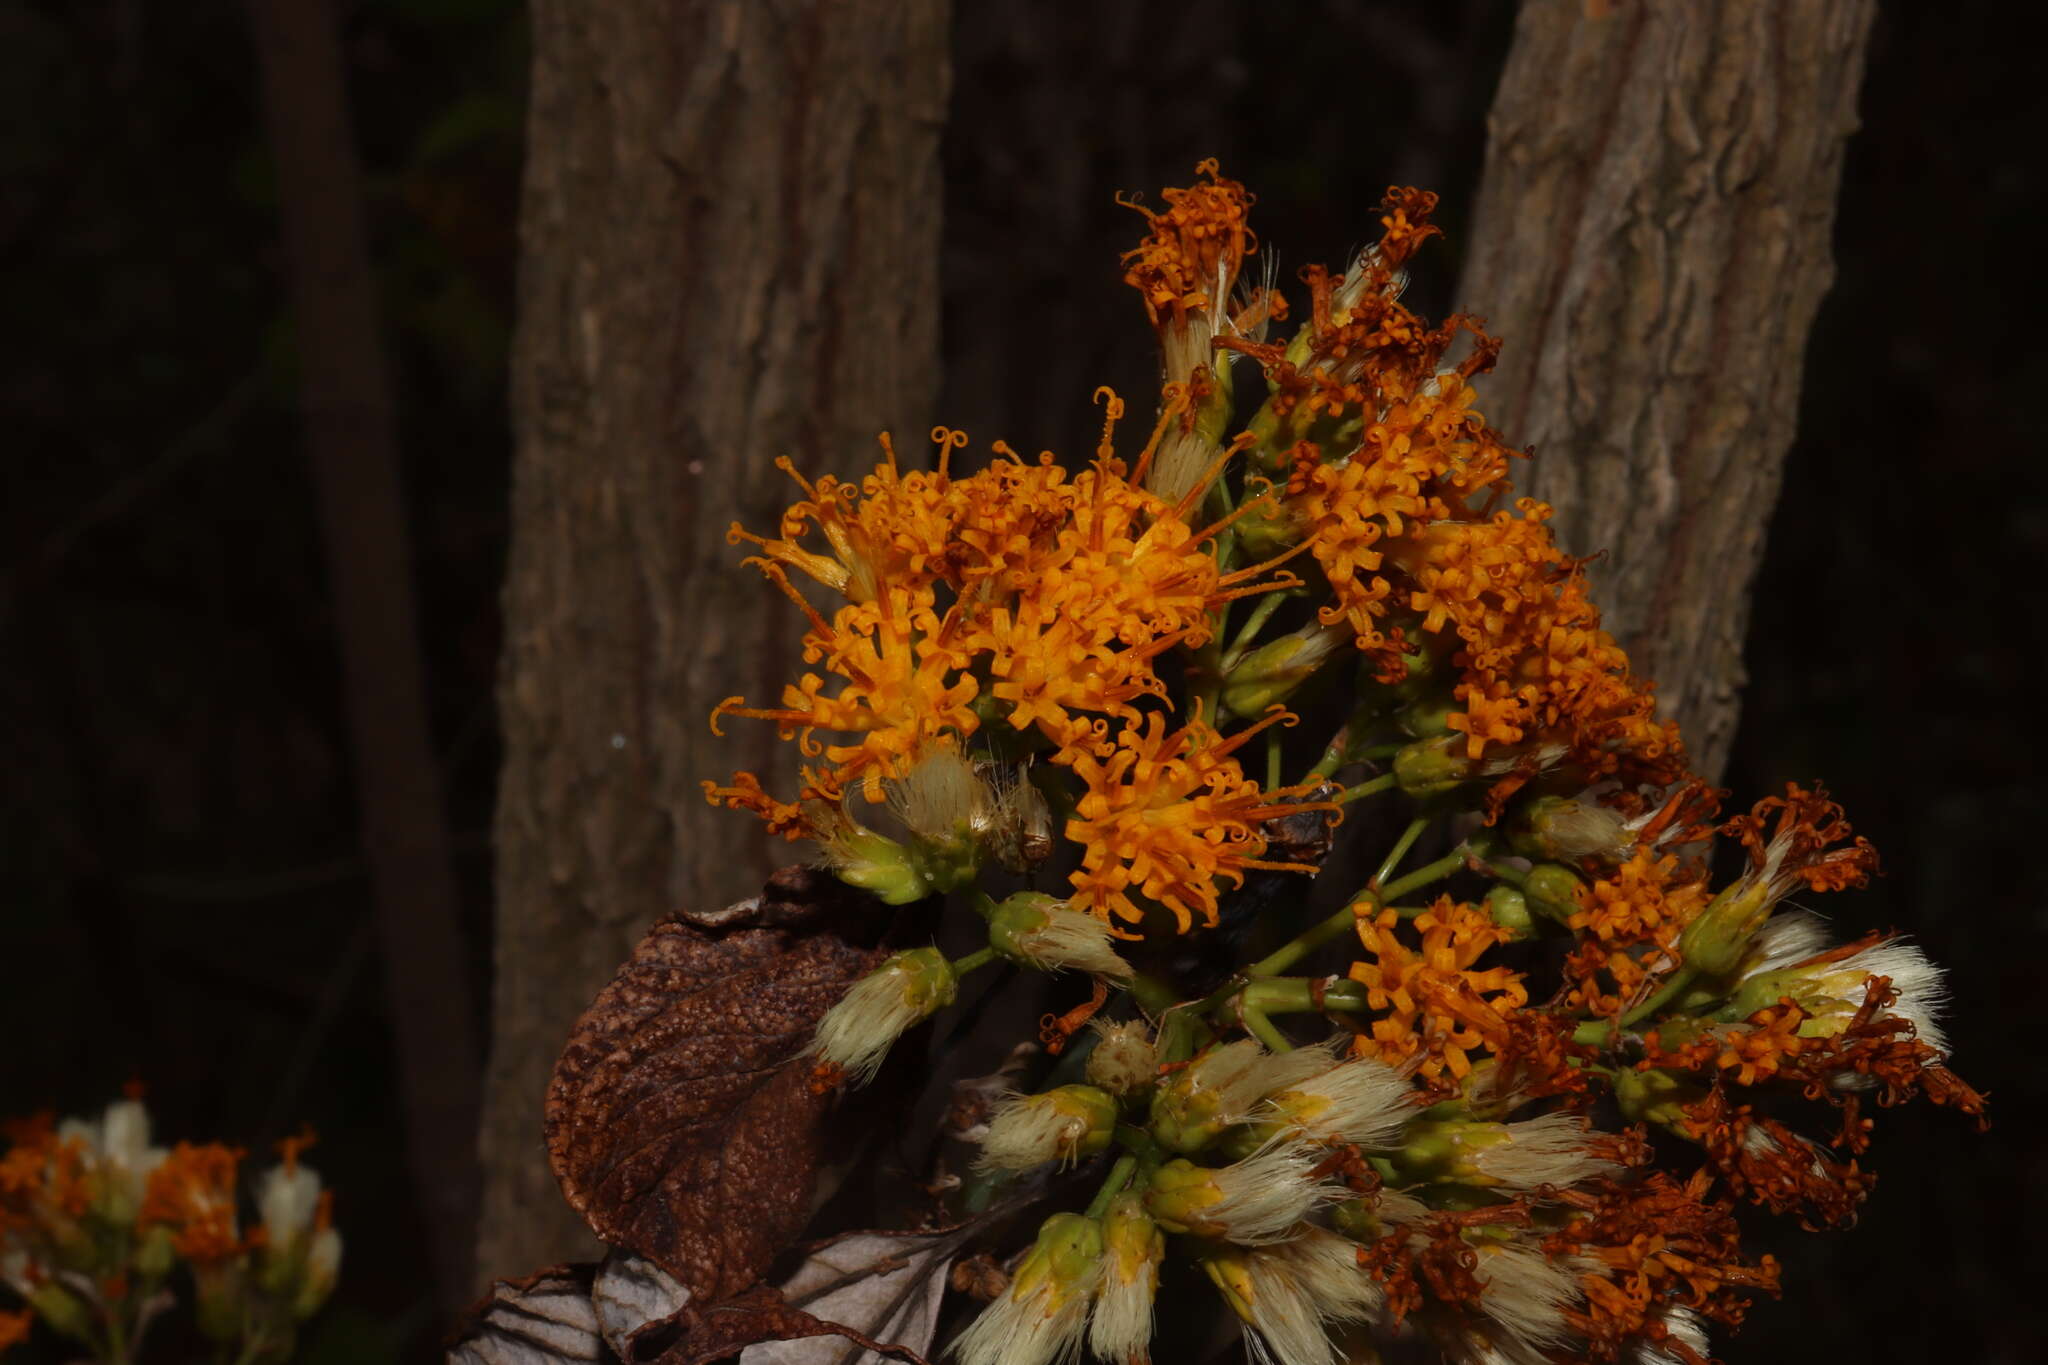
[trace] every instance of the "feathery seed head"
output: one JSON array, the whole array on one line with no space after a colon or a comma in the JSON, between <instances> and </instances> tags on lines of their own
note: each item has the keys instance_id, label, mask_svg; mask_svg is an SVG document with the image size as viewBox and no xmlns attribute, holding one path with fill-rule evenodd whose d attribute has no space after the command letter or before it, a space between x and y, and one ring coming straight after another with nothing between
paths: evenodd
<instances>
[{"instance_id":1,"label":"feathery seed head","mask_svg":"<svg viewBox=\"0 0 2048 1365\"><path fill-rule=\"evenodd\" d=\"M1086 1059L1084 1075L1087 1082L1119 1098L1151 1089L1157 1080L1158 1056L1153 1040L1145 1024L1139 1021L1109 1022L1097 1019L1093 1025L1100 1038Z\"/></svg>"},{"instance_id":2,"label":"feathery seed head","mask_svg":"<svg viewBox=\"0 0 2048 1365\"><path fill-rule=\"evenodd\" d=\"M955 1000L958 982L952 965L935 946L898 952L856 983L821 1019L809 1050L821 1060L844 1070L857 1084L871 1079L899 1035Z\"/></svg>"},{"instance_id":3,"label":"feathery seed head","mask_svg":"<svg viewBox=\"0 0 2048 1365\"><path fill-rule=\"evenodd\" d=\"M1066 902L1039 892L1020 892L999 903L989 917L989 942L1006 959L1043 971L1078 969L1113 980L1128 980L1133 969L1117 952L1107 926L1099 917L1072 910Z\"/></svg>"},{"instance_id":4,"label":"feathery seed head","mask_svg":"<svg viewBox=\"0 0 2048 1365\"><path fill-rule=\"evenodd\" d=\"M1117 1102L1111 1095L1091 1085L1067 1085L1037 1094L1012 1096L996 1110L982 1139L976 1168L984 1170L1025 1170L1054 1160L1067 1165L1106 1150L1117 1120Z\"/></svg>"}]
</instances>

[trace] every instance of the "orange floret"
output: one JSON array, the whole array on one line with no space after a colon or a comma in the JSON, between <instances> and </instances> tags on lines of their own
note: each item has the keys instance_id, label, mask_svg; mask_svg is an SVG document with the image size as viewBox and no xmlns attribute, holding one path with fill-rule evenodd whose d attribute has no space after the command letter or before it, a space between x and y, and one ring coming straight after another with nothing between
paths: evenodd
<instances>
[{"instance_id":1,"label":"orange floret","mask_svg":"<svg viewBox=\"0 0 2048 1365\"><path fill-rule=\"evenodd\" d=\"M1118 202L1145 215L1151 228L1147 238L1125 255L1125 282L1139 291L1155 327L1185 326L1190 315L1222 307L1245 257L1257 251L1257 241L1248 224L1248 210L1254 200L1241 183L1222 176L1214 158L1198 163L1196 173L1209 177L1206 183L1161 191L1167 208L1157 213L1132 199Z\"/></svg>"},{"instance_id":2,"label":"orange floret","mask_svg":"<svg viewBox=\"0 0 2048 1365\"><path fill-rule=\"evenodd\" d=\"M1400 1065L1418 1057L1420 1074L1434 1078L1446 1070L1461 1080L1472 1070L1471 1051L1498 1047L1506 1038L1505 1018L1528 1001L1521 976L1501 965L1477 970L1474 964L1488 949L1512 937L1481 908L1443 897L1412 922L1421 935L1420 949L1411 949L1399 934L1400 918L1391 908L1374 914L1367 903L1356 924L1367 958L1351 966L1350 977L1368 987L1368 1004L1381 1013L1354 1045L1357 1053Z\"/></svg>"},{"instance_id":3,"label":"orange floret","mask_svg":"<svg viewBox=\"0 0 2048 1365\"><path fill-rule=\"evenodd\" d=\"M181 1141L149 1176L137 1222L143 1227L161 1225L170 1230L177 1253L197 1265L215 1264L236 1255L242 1248L236 1221L235 1178L242 1151L220 1144L197 1145Z\"/></svg>"},{"instance_id":4,"label":"orange floret","mask_svg":"<svg viewBox=\"0 0 2048 1365\"><path fill-rule=\"evenodd\" d=\"M1072 876L1074 906L1092 911L1106 923L1139 923L1146 915L1134 892L1171 911L1180 930L1217 923L1218 881L1241 884L1247 869L1313 872L1306 865L1265 861L1264 821L1278 815L1314 808L1284 800L1306 789L1267 791L1245 776L1231 753L1258 731L1286 716L1279 712L1225 740L1198 720L1170 733L1157 712L1119 732L1112 750L1103 760L1082 747L1063 750L1055 760L1071 767L1086 787L1065 833L1083 847L1082 865Z\"/></svg>"},{"instance_id":5,"label":"orange floret","mask_svg":"<svg viewBox=\"0 0 2048 1365\"><path fill-rule=\"evenodd\" d=\"M1593 880L1586 889L1583 909L1569 918L1568 926L1605 944L1653 945L1663 950L1674 946L1680 931L1697 915L1711 897L1704 880L1696 870L1684 868L1677 857L1644 844L1609 876Z\"/></svg>"}]
</instances>

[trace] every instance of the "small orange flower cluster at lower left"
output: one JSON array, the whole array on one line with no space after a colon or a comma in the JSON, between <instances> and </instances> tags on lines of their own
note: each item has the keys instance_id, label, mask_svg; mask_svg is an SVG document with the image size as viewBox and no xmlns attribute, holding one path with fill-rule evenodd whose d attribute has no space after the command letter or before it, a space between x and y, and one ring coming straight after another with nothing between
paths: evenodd
<instances>
[{"instance_id":1,"label":"small orange flower cluster at lower left","mask_svg":"<svg viewBox=\"0 0 2048 1365\"><path fill-rule=\"evenodd\" d=\"M295 1160L311 1134L286 1141L286 1162L260 1174L255 1183L259 1218L244 1232L238 1217L238 1174L244 1152L226 1144L181 1142L168 1149L151 1145L149 1114L138 1098L111 1103L98 1118L56 1121L48 1113L0 1124L7 1145L0 1157L0 1288L19 1296L27 1307L0 1313L0 1349L25 1339L35 1318L96 1354L112 1342L134 1343L179 1267L190 1271L202 1331L254 1360L288 1354L292 1326L322 1304L335 1283L341 1247L318 1176Z\"/></svg>"}]
</instances>

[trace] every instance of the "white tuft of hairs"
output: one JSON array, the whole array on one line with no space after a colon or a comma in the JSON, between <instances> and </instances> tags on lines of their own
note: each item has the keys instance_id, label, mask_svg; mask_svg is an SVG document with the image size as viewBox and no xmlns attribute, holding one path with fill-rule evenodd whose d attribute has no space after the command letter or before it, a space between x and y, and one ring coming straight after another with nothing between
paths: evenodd
<instances>
[{"instance_id":1,"label":"white tuft of hairs","mask_svg":"<svg viewBox=\"0 0 2048 1365\"><path fill-rule=\"evenodd\" d=\"M1067 908L1047 907L1039 912L1045 917L1042 926L1018 936L1018 948L1029 964L1041 970L1079 969L1117 982L1128 981L1134 969L1118 954L1106 925L1096 916Z\"/></svg>"},{"instance_id":2,"label":"white tuft of hairs","mask_svg":"<svg viewBox=\"0 0 2048 1365\"><path fill-rule=\"evenodd\" d=\"M1669 1339L1679 1341L1703 1359L1708 1357L1710 1343L1701 1318L1692 1310L1679 1305L1664 1310L1656 1316L1669 1333ZM1643 1342L1636 1347L1631 1357L1631 1365L1687 1365L1682 1357L1659 1343Z\"/></svg>"},{"instance_id":3,"label":"white tuft of hairs","mask_svg":"<svg viewBox=\"0 0 2048 1365\"><path fill-rule=\"evenodd\" d=\"M1399 1136L1416 1113L1413 1089L1403 1072L1373 1059L1357 1059L1336 1064L1276 1092L1254 1117L1281 1123L1291 1130L1328 1142L1350 1143L1370 1149L1398 1146Z\"/></svg>"},{"instance_id":4,"label":"white tuft of hairs","mask_svg":"<svg viewBox=\"0 0 2048 1365\"><path fill-rule=\"evenodd\" d=\"M1946 1008L1948 995L1942 971L1920 948L1903 938L1893 938L1864 949L1825 971L1825 978L1832 988L1838 980L1849 978L1845 1002L1853 1009L1861 1006L1867 981L1873 977L1887 977L1898 997L1885 1013L1911 1022L1918 1038L1944 1057L1949 1049L1939 1021Z\"/></svg>"},{"instance_id":5,"label":"white tuft of hairs","mask_svg":"<svg viewBox=\"0 0 2048 1365\"><path fill-rule=\"evenodd\" d=\"M890 807L907 829L926 840L943 841L966 831L978 833L989 823L993 795L968 761L950 747L936 747L925 752L903 777L891 781L885 786Z\"/></svg>"},{"instance_id":6,"label":"white tuft of hairs","mask_svg":"<svg viewBox=\"0 0 2048 1365\"><path fill-rule=\"evenodd\" d=\"M899 1036L953 1000L957 986L943 957L930 948L898 954L856 982L822 1018L807 1052L841 1068L857 1084L871 1080Z\"/></svg>"},{"instance_id":7,"label":"white tuft of hairs","mask_svg":"<svg viewBox=\"0 0 2048 1365\"><path fill-rule=\"evenodd\" d=\"M1057 1160L1071 1164L1092 1127L1091 1116L1065 1101L1060 1089L1034 1094L1009 1094L999 1100L981 1138L975 1165L977 1170L1023 1171Z\"/></svg>"},{"instance_id":8,"label":"white tuft of hairs","mask_svg":"<svg viewBox=\"0 0 2048 1365\"><path fill-rule=\"evenodd\" d=\"M1160 1264L1164 1251L1164 1236L1144 1210L1140 1198L1128 1194L1114 1201L1104 1216L1105 1245L1104 1272L1090 1325L1089 1345L1095 1355L1116 1365L1148 1365Z\"/></svg>"},{"instance_id":9,"label":"white tuft of hairs","mask_svg":"<svg viewBox=\"0 0 2048 1365\"><path fill-rule=\"evenodd\" d=\"M1531 1191L1543 1186L1567 1187L1594 1177L1617 1174L1621 1168L1618 1162L1596 1152L1590 1145L1591 1126L1582 1119L1568 1114L1555 1114L1499 1126L1500 1140L1474 1150L1470 1158L1474 1167L1506 1188Z\"/></svg>"},{"instance_id":10,"label":"white tuft of hairs","mask_svg":"<svg viewBox=\"0 0 2048 1365\"><path fill-rule=\"evenodd\" d=\"M1746 952L1741 971L1744 979L1797 964L1826 950L1831 945L1824 920L1812 912L1801 910L1788 910L1771 917L1757 934Z\"/></svg>"},{"instance_id":11,"label":"white tuft of hairs","mask_svg":"<svg viewBox=\"0 0 2048 1365\"><path fill-rule=\"evenodd\" d=\"M1013 1288L989 1304L949 1348L963 1365L1053 1365L1074 1360L1080 1351L1094 1292L1101 1281L1099 1264L1087 1283L1057 1287L1049 1275L1020 1297Z\"/></svg>"},{"instance_id":12,"label":"white tuft of hairs","mask_svg":"<svg viewBox=\"0 0 2048 1365\"><path fill-rule=\"evenodd\" d=\"M1578 1276L1595 1266L1589 1257L1552 1258L1539 1249L1514 1242L1486 1243L1477 1247L1476 1274L1483 1288L1480 1310L1517 1342L1540 1349L1562 1343L1569 1333L1563 1314L1579 1300Z\"/></svg>"},{"instance_id":13,"label":"white tuft of hairs","mask_svg":"<svg viewBox=\"0 0 2048 1365\"><path fill-rule=\"evenodd\" d=\"M1285 1365L1337 1365L1339 1355L1330 1330L1335 1325L1378 1320L1383 1315L1384 1291L1357 1260L1357 1245L1324 1229L1305 1225L1286 1241L1254 1249L1246 1257L1245 1276L1250 1292L1247 1306L1253 1356Z\"/></svg>"},{"instance_id":14,"label":"white tuft of hairs","mask_svg":"<svg viewBox=\"0 0 2048 1365\"><path fill-rule=\"evenodd\" d=\"M1221 1227L1227 1240L1242 1246L1254 1246L1288 1237L1314 1208L1347 1197L1350 1191L1339 1182L1312 1174L1326 1155L1320 1148L1303 1142L1283 1139L1270 1143L1248 1158L1212 1172L1221 1198L1201 1210L1202 1218Z\"/></svg>"}]
</instances>

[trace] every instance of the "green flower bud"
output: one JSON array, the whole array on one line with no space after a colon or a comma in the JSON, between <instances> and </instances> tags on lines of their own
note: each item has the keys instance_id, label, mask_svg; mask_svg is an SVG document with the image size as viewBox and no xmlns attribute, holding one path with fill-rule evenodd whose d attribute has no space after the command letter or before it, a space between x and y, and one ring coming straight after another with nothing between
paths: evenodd
<instances>
[{"instance_id":1,"label":"green flower bud","mask_svg":"<svg viewBox=\"0 0 2048 1365\"><path fill-rule=\"evenodd\" d=\"M1767 882L1745 879L1723 890L1683 929L1678 943L1685 966L1701 976L1725 977L1739 969L1748 945L1769 918L1773 905Z\"/></svg>"},{"instance_id":2,"label":"green flower bud","mask_svg":"<svg viewBox=\"0 0 2048 1365\"><path fill-rule=\"evenodd\" d=\"M1088 1083L1118 1097L1137 1095L1152 1090L1158 1078L1158 1058L1155 1045L1144 1024L1138 1022L1122 1023L1098 1023L1094 1026L1100 1038L1086 1058L1084 1075Z\"/></svg>"},{"instance_id":3,"label":"green flower bud","mask_svg":"<svg viewBox=\"0 0 2048 1365\"><path fill-rule=\"evenodd\" d=\"M1403 732L1416 739L1430 739L1451 734L1447 718L1463 709L1458 703L1446 695L1433 694L1423 696L1403 707L1396 714L1396 722Z\"/></svg>"},{"instance_id":4,"label":"green flower bud","mask_svg":"<svg viewBox=\"0 0 2048 1365\"><path fill-rule=\"evenodd\" d=\"M899 952L853 986L821 1019L810 1050L824 1061L841 1068L857 1081L870 1080L898 1036L955 1000L959 981L952 965L935 946Z\"/></svg>"},{"instance_id":5,"label":"green flower bud","mask_svg":"<svg viewBox=\"0 0 2048 1365\"><path fill-rule=\"evenodd\" d=\"M1422 798L1445 794L1475 776L1477 766L1464 755L1465 737L1459 734L1445 734L1433 738L1419 739L1398 751L1393 758L1392 769L1400 788L1411 797Z\"/></svg>"},{"instance_id":6,"label":"green flower bud","mask_svg":"<svg viewBox=\"0 0 2048 1365\"><path fill-rule=\"evenodd\" d=\"M1555 863L1538 863L1525 877L1520 888L1530 911L1565 926L1583 908L1580 898L1585 889L1584 881L1572 870Z\"/></svg>"},{"instance_id":7,"label":"green flower bud","mask_svg":"<svg viewBox=\"0 0 2048 1365\"><path fill-rule=\"evenodd\" d=\"M888 905L912 904L931 895L934 888L903 845L852 820L840 808L820 802L808 802L804 809L826 867L841 881L871 893Z\"/></svg>"},{"instance_id":8,"label":"green flower bud","mask_svg":"<svg viewBox=\"0 0 2048 1365\"><path fill-rule=\"evenodd\" d=\"M1486 906L1495 923L1513 932L1516 939L1526 939L1534 934L1534 922L1525 894L1515 887L1498 883L1488 893L1485 899Z\"/></svg>"},{"instance_id":9,"label":"green flower bud","mask_svg":"<svg viewBox=\"0 0 2048 1365\"><path fill-rule=\"evenodd\" d=\"M1075 968L1115 980L1129 979L1132 969L1117 952L1106 925L1097 916L1073 910L1068 903L1043 893L1022 891L1000 902L989 915L989 944L1004 958L1038 970L1052 971Z\"/></svg>"},{"instance_id":10,"label":"green flower bud","mask_svg":"<svg viewBox=\"0 0 2048 1365\"><path fill-rule=\"evenodd\" d=\"M1226 676L1221 703L1228 712L1243 717L1261 716L1273 705L1283 702L1355 636L1351 625L1341 622L1331 626L1313 625L1266 643L1243 658Z\"/></svg>"},{"instance_id":11,"label":"green flower bud","mask_svg":"<svg viewBox=\"0 0 2048 1365\"><path fill-rule=\"evenodd\" d=\"M1613 1092L1621 1112L1631 1121L1652 1123L1676 1130L1686 1121L1684 1106L1697 1101L1708 1093L1706 1089L1683 1075L1662 1069L1619 1071L1613 1080Z\"/></svg>"},{"instance_id":12,"label":"green flower bud","mask_svg":"<svg viewBox=\"0 0 2048 1365\"><path fill-rule=\"evenodd\" d=\"M33 1312L59 1334L72 1340L90 1344L95 1334L96 1317L90 1305L69 1289L53 1281L45 1281L26 1294L25 1298Z\"/></svg>"},{"instance_id":13,"label":"green flower bud","mask_svg":"<svg viewBox=\"0 0 2048 1365\"><path fill-rule=\"evenodd\" d=\"M1026 1170L1055 1160L1067 1165L1107 1150L1117 1121L1118 1107L1114 1097L1091 1085L1065 1085L1037 1094L1015 1096L1001 1106L990 1120L977 1164L982 1170Z\"/></svg>"},{"instance_id":14,"label":"green flower bud","mask_svg":"<svg viewBox=\"0 0 2048 1365\"><path fill-rule=\"evenodd\" d=\"M1046 1287L1057 1297L1091 1291L1105 1250L1103 1230L1099 1222L1082 1214L1060 1212L1044 1221L1033 1247L1015 1273L1010 1293L1022 1299Z\"/></svg>"},{"instance_id":15,"label":"green flower bud","mask_svg":"<svg viewBox=\"0 0 2048 1365\"><path fill-rule=\"evenodd\" d=\"M135 1255L135 1266L139 1274L146 1278L155 1279L168 1275L175 1266L177 1257L170 1228L158 1223L142 1233Z\"/></svg>"},{"instance_id":16,"label":"green flower bud","mask_svg":"<svg viewBox=\"0 0 2048 1365\"><path fill-rule=\"evenodd\" d=\"M1621 815L1598 804L1555 796L1540 796L1522 805L1509 827L1509 842L1516 852L1535 861L1573 862L1583 857L1596 857L1610 863L1620 863L1628 857L1633 844Z\"/></svg>"}]
</instances>

